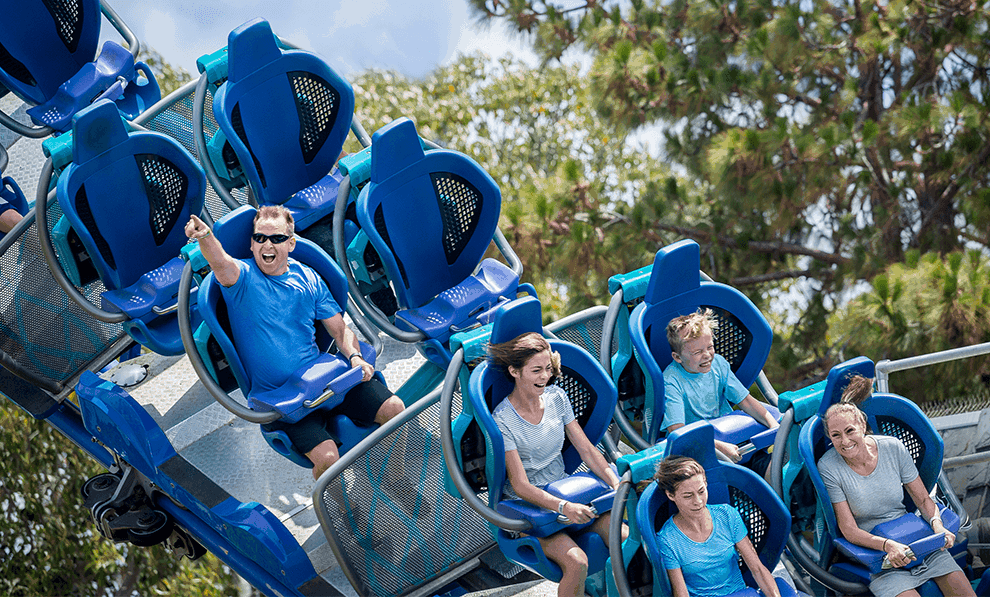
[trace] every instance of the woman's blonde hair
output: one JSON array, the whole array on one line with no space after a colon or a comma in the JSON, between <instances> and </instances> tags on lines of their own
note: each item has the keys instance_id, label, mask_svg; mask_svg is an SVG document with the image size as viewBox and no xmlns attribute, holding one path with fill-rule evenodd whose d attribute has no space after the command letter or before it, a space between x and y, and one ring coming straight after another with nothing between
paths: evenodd
<instances>
[{"instance_id":1,"label":"woman's blonde hair","mask_svg":"<svg viewBox=\"0 0 990 597\"><path fill-rule=\"evenodd\" d=\"M826 434L829 430L829 422L832 417L841 413L852 413L864 429L868 429L867 416L858 406L872 395L873 379L857 374L848 378L848 382L843 391L840 401L827 409L823 418Z\"/></svg>"}]
</instances>

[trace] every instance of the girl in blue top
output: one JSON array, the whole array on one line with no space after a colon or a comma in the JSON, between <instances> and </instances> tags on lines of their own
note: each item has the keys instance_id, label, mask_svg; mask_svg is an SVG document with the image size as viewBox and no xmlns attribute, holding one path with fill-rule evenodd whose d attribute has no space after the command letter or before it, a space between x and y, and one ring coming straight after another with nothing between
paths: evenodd
<instances>
[{"instance_id":1,"label":"girl in blue top","mask_svg":"<svg viewBox=\"0 0 990 597\"><path fill-rule=\"evenodd\" d=\"M654 478L677 508L677 513L668 519L659 533L659 544L662 561L667 573L674 597L714 597L728 595L746 588L738 563L740 554L764 594L769 597L780 597L779 590L769 570L764 566L747 535L747 530L737 510L726 504L707 505L707 482L704 468L691 457L673 456L664 459L658 467Z\"/></svg>"}]
</instances>

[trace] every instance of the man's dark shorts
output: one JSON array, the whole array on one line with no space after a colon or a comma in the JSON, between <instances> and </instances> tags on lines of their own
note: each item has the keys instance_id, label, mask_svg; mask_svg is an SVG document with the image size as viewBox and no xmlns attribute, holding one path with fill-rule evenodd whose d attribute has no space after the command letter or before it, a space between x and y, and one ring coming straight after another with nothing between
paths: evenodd
<instances>
[{"instance_id":1,"label":"man's dark shorts","mask_svg":"<svg viewBox=\"0 0 990 597\"><path fill-rule=\"evenodd\" d=\"M321 410L308 415L296 423L292 424L277 421L261 426L267 431L285 431L294 447L302 454L306 454L325 440L332 439L339 445L339 441L330 435L327 424L334 415L345 415L356 424L363 426L374 425L377 412L393 393L376 377L359 384L347 392L340 405L329 411Z\"/></svg>"}]
</instances>

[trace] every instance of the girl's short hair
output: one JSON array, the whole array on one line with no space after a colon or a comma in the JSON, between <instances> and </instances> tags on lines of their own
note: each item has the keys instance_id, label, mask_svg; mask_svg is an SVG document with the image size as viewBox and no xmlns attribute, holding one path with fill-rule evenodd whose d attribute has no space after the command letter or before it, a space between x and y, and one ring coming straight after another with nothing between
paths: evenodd
<instances>
[{"instance_id":1,"label":"girl's short hair","mask_svg":"<svg viewBox=\"0 0 990 597\"><path fill-rule=\"evenodd\" d=\"M560 358L559 353L552 351L549 342L540 334L536 332L529 332L520 335L506 342L488 345L489 362L504 373L507 377L512 378L508 368L522 369L530 358L545 351L550 351L553 377L552 381L561 374Z\"/></svg>"},{"instance_id":2,"label":"girl's short hair","mask_svg":"<svg viewBox=\"0 0 990 597\"><path fill-rule=\"evenodd\" d=\"M718 322L710 308L700 308L695 313L674 318L668 323L666 330L667 338L673 352L680 353L683 349L685 342L699 337L706 333L712 333L718 328Z\"/></svg>"},{"instance_id":3,"label":"girl's short hair","mask_svg":"<svg viewBox=\"0 0 990 597\"><path fill-rule=\"evenodd\" d=\"M689 479L699 474L706 478L705 470L697 461L692 458L685 456L669 456L661 461L656 470L654 478L662 489L669 494L674 494L678 485L684 481Z\"/></svg>"}]
</instances>

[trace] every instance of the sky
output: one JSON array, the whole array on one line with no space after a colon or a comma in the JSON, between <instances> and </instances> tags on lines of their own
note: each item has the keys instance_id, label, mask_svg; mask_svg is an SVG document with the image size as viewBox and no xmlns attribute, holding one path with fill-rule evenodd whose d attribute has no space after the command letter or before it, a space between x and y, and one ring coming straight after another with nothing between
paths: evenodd
<instances>
[{"instance_id":1,"label":"sky","mask_svg":"<svg viewBox=\"0 0 990 597\"><path fill-rule=\"evenodd\" d=\"M439 65L451 62L460 53L482 51L497 57L512 49L513 54L535 64L535 56L519 35L509 36L501 24L485 28L472 16L466 0L110 0L110 4L141 42L155 49L170 63L196 75L196 58L226 45L228 32L256 16L268 20L277 35L301 48L317 53L342 75L348 77L371 68L394 70L413 78L423 77Z\"/></svg>"}]
</instances>

